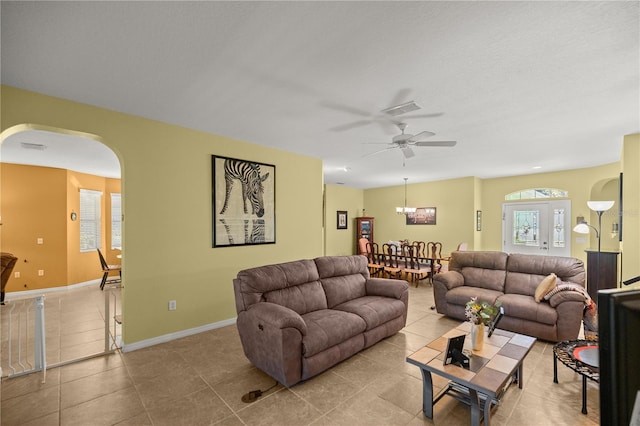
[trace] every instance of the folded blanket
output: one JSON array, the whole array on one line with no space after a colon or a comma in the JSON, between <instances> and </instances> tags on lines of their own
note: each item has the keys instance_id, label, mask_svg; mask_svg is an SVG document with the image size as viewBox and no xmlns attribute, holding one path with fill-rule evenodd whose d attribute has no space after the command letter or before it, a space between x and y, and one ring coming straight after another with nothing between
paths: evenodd
<instances>
[{"instance_id":1,"label":"folded blanket","mask_svg":"<svg viewBox=\"0 0 640 426\"><path fill-rule=\"evenodd\" d=\"M562 291L576 291L582 294L585 299L585 308L583 314L583 320L585 337L597 339L598 329L598 321L597 306L590 296L585 288L579 285L570 283L562 283L558 285L546 295L544 296L544 300L549 300L554 295Z\"/></svg>"}]
</instances>

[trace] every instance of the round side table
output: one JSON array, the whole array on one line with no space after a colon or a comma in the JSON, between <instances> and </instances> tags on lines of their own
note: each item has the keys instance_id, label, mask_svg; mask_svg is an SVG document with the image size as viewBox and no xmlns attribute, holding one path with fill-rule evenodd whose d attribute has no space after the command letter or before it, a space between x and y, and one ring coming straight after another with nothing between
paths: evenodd
<instances>
[{"instance_id":1,"label":"round side table","mask_svg":"<svg viewBox=\"0 0 640 426\"><path fill-rule=\"evenodd\" d=\"M598 347L598 342L593 340L571 340L557 343L553 346L554 362L554 383L558 383L557 372L557 360L559 359L562 363L582 376L582 413L587 415L587 410L586 406L587 400L587 389L586 382L587 378L599 384L599 370Z\"/></svg>"}]
</instances>

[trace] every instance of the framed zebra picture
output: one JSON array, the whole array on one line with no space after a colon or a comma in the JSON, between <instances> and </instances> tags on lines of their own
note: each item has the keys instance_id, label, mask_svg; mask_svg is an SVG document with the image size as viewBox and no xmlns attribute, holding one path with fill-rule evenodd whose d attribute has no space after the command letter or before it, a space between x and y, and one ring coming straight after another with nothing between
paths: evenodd
<instances>
[{"instance_id":1,"label":"framed zebra picture","mask_svg":"<svg viewBox=\"0 0 640 426\"><path fill-rule=\"evenodd\" d=\"M213 247L222 247L267 244L276 243L275 216L275 166L257 162L212 155L212 234Z\"/></svg>"}]
</instances>

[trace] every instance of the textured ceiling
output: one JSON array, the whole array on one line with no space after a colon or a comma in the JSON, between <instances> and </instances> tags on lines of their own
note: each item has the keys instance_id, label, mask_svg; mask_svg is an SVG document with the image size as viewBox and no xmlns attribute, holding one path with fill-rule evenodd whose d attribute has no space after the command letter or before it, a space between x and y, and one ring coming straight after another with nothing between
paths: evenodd
<instances>
[{"instance_id":1,"label":"textured ceiling","mask_svg":"<svg viewBox=\"0 0 640 426\"><path fill-rule=\"evenodd\" d=\"M640 131L640 2L95 2L1 2L1 79L4 84L323 159L326 183L367 188L402 184L405 176L411 183L468 176L487 178L587 167L619 161L623 135ZM406 119L409 134L427 130L437 134L428 140L457 140L454 148L413 148L416 156L405 161L398 148L367 156L380 149L399 131L379 112L384 108L413 99L423 109L406 115L423 114L429 117ZM11 161L3 151L3 161Z\"/></svg>"}]
</instances>

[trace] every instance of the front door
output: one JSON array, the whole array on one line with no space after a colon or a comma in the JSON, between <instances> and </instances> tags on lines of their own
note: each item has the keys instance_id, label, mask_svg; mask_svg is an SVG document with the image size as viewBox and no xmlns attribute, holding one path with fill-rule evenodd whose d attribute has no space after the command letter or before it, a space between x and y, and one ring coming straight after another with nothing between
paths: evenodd
<instances>
[{"instance_id":1,"label":"front door","mask_svg":"<svg viewBox=\"0 0 640 426\"><path fill-rule=\"evenodd\" d=\"M503 203L503 251L511 253L564 256L570 256L570 200L558 200L554 201L521 203Z\"/></svg>"}]
</instances>

